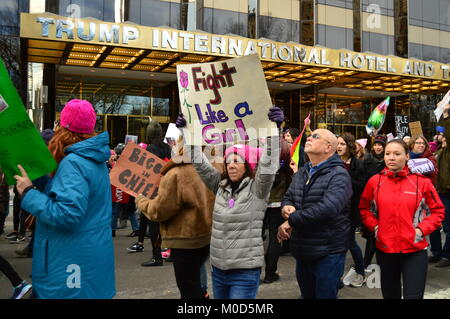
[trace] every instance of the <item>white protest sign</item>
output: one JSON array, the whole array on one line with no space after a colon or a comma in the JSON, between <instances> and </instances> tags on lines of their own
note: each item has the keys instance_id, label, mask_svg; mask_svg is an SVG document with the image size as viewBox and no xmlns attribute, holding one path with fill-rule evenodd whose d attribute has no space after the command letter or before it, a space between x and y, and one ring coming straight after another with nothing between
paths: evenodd
<instances>
[{"instance_id":1,"label":"white protest sign","mask_svg":"<svg viewBox=\"0 0 450 319\"><path fill-rule=\"evenodd\" d=\"M181 109L188 125L182 130L188 145L216 145L235 142L243 142L278 135L276 124L270 121L267 115L272 103L258 55L254 54L247 56L212 63L192 64L177 64L177 74Z\"/></svg>"},{"instance_id":2,"label":"white protest sign","mask_svg":"<svg viewBox=\"0 0 450 319\"><path fill-rule=\"evenodd\" d=\"M439 120L442 115L444 110L444 106L450 103L450 90L449 90L441 101L437 104L437 107L434 112L436 118L438 122Z\"/></svg>"},{"instance_id":3,"label":"white protest sign","mask_svg":"<svg viewBox=\"0 0 450 319\"><path fill-rule=\"evenodd\" d=\"M180 139L181 134L180 130L175 126L177 125L173 123L169 123L169 124L164 140L164 142L168 144L178 141L179 137Z\"/></svg>"}]
</instances>

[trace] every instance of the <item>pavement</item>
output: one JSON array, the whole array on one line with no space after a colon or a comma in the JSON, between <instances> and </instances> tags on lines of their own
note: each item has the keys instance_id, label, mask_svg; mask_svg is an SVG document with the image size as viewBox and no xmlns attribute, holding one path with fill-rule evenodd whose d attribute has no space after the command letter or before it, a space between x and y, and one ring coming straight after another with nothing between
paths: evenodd
<instances>
[{"instance_id":1,"label":"pavement","mask_svg":"<svg viewBox=\"0 0 450 319\"><path fill-rule=\"evenodd\" d=\"M115 299L179 299L179 293L176 285L172 263L166 261L162 267L141 267L141 263L151 258L150 239L145 239L145 249L142 253L128 253L125 249L135 242L137 238L130 238L126 236L131 233L130 227L118 230L114 239L115 253L116 287L117 293ZM295 259L291 256L281 256L278 265L279 281L269 284L261 284L259 290L257 299L299 299L300 293L295 274ZM0 255L8 260L23 279L32 282L30 277L31 271L31 259L16 257L13 251L19 248L23 248L26 244L10 244L5 236L12 231L12 210L6 221L6 231L0 238ZM428 269L428 276L425 297L427 299L450 299L450 267L444 268L437 268L431 263ZM369 283L360 288L345 287L339 291L339 299L382 299L381 291L377 286L376 273L368 274ZM0 299L8 299L12 294L11 282L0 272ZM348 252L346 259L346 274L352 263L352 258ZM358 234L356 239L364 252L365 240ZM209 294L212 295L210 271L208 277Z\"/></svg>"}]
</instances>

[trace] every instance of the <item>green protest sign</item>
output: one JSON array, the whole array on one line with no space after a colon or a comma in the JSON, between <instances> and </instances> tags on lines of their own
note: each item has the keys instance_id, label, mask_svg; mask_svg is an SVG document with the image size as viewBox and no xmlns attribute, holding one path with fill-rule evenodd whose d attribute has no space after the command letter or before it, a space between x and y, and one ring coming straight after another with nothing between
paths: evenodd
<instances>
[{"instance_id":1,"label":"green protest sign","mask_svg":"<svg viewBox=\"0 0 450 319\"><path fill-rule=\"evenodd\" d=\"M57 164L39 133L26 112L22 102L10 78L6 68L2 60L0 58L0 164L5 174L8 185L14 185L16 182L13 176L21 174L16 165L20 164L23 166L31 180L33 180L50 173L56 169Z\"/></svg>"}]
</instances>

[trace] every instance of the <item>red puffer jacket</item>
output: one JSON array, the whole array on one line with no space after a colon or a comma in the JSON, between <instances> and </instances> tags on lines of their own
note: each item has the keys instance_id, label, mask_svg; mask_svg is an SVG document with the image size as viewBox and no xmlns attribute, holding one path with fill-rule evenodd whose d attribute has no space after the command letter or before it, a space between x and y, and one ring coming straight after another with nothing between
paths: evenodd
<instances>
[{"instance_id":1,"label":"red puffer jacket","mask_svg":"<svg viewBox=\"0 0 450 319\"><path fill-rule=\"evenodd\" d=\"M359 207L363 223L372 233L378 224L377 240L376 245L378 249L386 253L410 253L425 249L428 245L425 237L434 231L440 226L445 214L444 207L430 179L418 174L412 174L406 166L402 171L395 173L386 168L380 173L370 178L362 195ZM416 237L415 228L419 228L424 236Z\"/></svg>"}]
</instances>

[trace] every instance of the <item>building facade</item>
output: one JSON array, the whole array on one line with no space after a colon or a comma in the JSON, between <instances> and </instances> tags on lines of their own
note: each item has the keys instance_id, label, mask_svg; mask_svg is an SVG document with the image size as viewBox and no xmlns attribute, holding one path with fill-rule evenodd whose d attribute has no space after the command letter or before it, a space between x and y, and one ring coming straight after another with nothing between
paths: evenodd
<instances>
[{"instance_id":1,"label":"building facade","mask_svg":"<svg viewBox=\"0 0 450 319\"><path fill-rule=\"evenodd\" d=\"M125 134L137 135L143 141L145 124L149 116L167 124L175 119L179 112L178 90L175 71L178 64L208 62L255 53L259 54L273 102L284 109L288 126L299 127L309 112L313 114L313 127L326 127L337 133L348 131L360 138L366 135L364 127L372 109L388 96L392 97L383 133L395 132L394 114L409 115L409 121L421 121L424 133L429 137L434 133L435 121L431 112L450 86L450 0L160 0L3 0L0 5L0 15L5 18L0 21L0 38L8 45L0 53L3 59L11 60L8 67L36 125L42 128L51 127L65 103L71 98L83 98L92 102L98 114L97 130L110 132L112 146L123 141Z\"/></svg>"}]
</instances>

